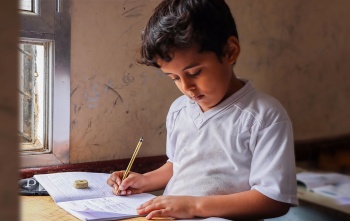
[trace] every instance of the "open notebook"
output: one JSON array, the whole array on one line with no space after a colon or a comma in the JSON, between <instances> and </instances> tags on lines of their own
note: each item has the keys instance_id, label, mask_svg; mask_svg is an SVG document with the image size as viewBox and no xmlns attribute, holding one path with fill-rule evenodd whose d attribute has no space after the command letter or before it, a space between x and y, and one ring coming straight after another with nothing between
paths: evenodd
<instances>
[{"instance_id":1,"label":"open notebook","mask_svg":"<svg viewBox=\"0 0 350 221\"><path fill-rule=\"evenodd\" d=\"M74 172L64 172L59 173L35 175L34 177L47 191L56 203L57 205L78 218L82 220L114 220L139 216L136 212L137 206L155 197L154 195L146 193L127 196L117 196L113 195L111 188L106 182L110 175L106 173ZM85 189L78 189L74 188L74 180L88 180L89 187Z\"/></svg>"},{"instance_id":2,"label":"open notebook","mask_svg":"<svg viewBox=\"0 0 350 221\"><path fill-rule=\"evenodd\" d=\"M337 173L330 173L308 172L301 172L296 175L298 183L304 185L309 190L325 196L331 197L335 199L339 204L344 205L350 205L350 176L345 175Z\"/></svg>"},{"instance_id":3,"label":"open notebook","mask_svg":"<svg viewBox=\"0 0 350 221\"><path fill-rule=\"evenodd\" d=\"M46 190L57 204L59 206L76 217L82 220L115 220L129 218L138 216L136 212L137 206L155 197L155 195L145 193L126 196L116 196L112 194L111 188L106 182L110 175L106 173L74 172L64 172L60 173L34 175L34 177ZM84 189L78 189L74 188L74 180L88 180L88 188ZM229 221L226 219L215 217L210 217L203 219L187 219L181 221L192 221L196 220L215 221Z\"/></svg>"}]
</instances>

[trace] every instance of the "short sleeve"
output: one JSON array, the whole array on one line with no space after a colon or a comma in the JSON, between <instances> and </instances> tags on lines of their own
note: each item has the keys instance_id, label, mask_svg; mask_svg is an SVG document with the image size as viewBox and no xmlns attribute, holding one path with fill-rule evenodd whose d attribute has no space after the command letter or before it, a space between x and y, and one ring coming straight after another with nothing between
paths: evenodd
<instances>
[{"instance_id":1,"label":"short sleeve","mask_svg":"<svg viewBox=\"0 0 350 221\"><path fill-rule=\"evenodd\" d=\"M284 120L282 121L276 122L265 128L255 130L258 132L252 132L251 143L253 156L251 166L251 172L249 182L252 188L272 199L294 205L299 204L296 195L296 174L295 167L294 144L292 129L292 126L290 120Z\"/></svg>"},{"instance_id":2,"label":"short sleeve","mask_svg":"<svg viewBox=\"0 0 350 221\"><path fill-rule=\"evenodd\" d=\"M176 122L176 119L179 113L184 106L185 108L186 100L186 96L182 95L173 102L169 109L166 119L166 128L167 132L166 147L166 154L169 160L169 161L173 162L174 160L174 149L176 145L176 140L172 138L172 134L174 126Z\"/></svg>"},{"instance_id":3,"label":"short sleeve","mask_svg":"<svg viewBox=\"0 0 350 221\"><path fill-rule=\"evenodd\" d=\"M167 138L166 141L166 154L168 158L168 161L173 162L174 158L174 146L171 141L172 127L172 123L173 123L171 119L172 119L171 115L169 115L169 113L166 119Z\"/></svg>"}]
</instances>

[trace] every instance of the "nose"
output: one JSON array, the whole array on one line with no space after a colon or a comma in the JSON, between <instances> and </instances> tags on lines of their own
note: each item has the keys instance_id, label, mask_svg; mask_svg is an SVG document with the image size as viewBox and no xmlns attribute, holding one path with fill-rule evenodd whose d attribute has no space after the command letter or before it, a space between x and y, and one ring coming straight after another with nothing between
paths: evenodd
<instances>
[{"instance_id":1,"label":"nose","mask_svg":"<svg viewBox=\"0 0 350 221\"><path fill-rule=\"evenodd\" d=\"M187 78L183 78L182 81L182 89L185 91L191 91L195 89L195 85L192 80Z\"/></svg>"}]
</instances>

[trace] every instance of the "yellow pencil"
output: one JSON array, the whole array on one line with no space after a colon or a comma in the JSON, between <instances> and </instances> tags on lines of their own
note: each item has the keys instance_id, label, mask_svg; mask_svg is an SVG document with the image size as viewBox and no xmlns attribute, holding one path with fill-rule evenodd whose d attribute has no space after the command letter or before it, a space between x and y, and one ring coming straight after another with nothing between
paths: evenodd
<instances>
[{"instance_id":1,"label":"yellow pencil","mask_svg":"<svg viewBox=\"0 0 350 221\"><path fill-rule=\"evenodd\" d=\"M131 168L138 152L141 146L143 141L143 137L141 137L138 143L132 156L127 168L126 169L123 175L122 180L123 181L129 174ZM117 194L119 191L119 187L118 185Z\"/></svg>"}]
</instances>

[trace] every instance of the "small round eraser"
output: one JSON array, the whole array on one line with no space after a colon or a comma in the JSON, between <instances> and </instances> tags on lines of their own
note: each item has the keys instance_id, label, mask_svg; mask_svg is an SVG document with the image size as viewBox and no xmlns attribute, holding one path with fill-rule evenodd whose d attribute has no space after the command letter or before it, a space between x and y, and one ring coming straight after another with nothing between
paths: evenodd
<instances>
[{"instance_id":1,"label":"small round eraser","mask_svg":"<svg viewBox=\"0 0 350 221\"><path fill-rule=\"evenodd\" d=\"M88 188L88 181L86 180L75 180L74 185L75 188L80 189Z\"/></svg>"}]
</instances>

